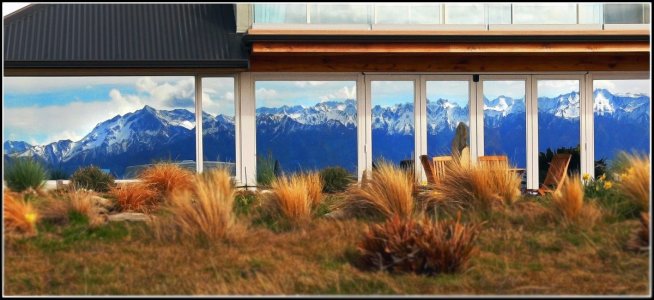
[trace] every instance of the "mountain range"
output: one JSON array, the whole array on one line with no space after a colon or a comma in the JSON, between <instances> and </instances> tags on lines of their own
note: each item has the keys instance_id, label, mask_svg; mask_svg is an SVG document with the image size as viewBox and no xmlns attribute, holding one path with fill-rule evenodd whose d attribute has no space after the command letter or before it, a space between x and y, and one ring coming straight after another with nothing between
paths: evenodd
<instances>
[{"instance_id":1,"label":"mountain range","mask_svg":"<svg viewBox=\"0 0 654 300\"><path fill-rule=\"evenodd\" d=\"M185 109L159 110L146 105L142 109L123 115L119 115L98 124L85 136L78 141L62 140L45 145L31 145L23 141L5 141L3 147L6 157L33 157L53 168L58 168L70 173L80 166L92 164L108 169L119 178L124 176L126 166L150 163L152 159L195 160L195 114ZM303 168L322 168L334 165L344 166L352 172L356 171L357 115L355 99L341 101L327 101L308 106L260 107L256 109L257 153L261 156L271 153L279 160L284 170L299 170ZM594 91L595 131L607 135L599 142L619 140L623 146L649 150L648 140L642 138L642 128L649 128L649 98L645 95L616 95L602 88ZM484 99L485 153L506 153L520 165L524 165L525 137L525 107L523 99L500 96L494 99ZM393 161L411 158L413 152L414 116L412 103L402 103L386 107L377 105L372 108L372 144L373 158L384 157ZM540 147L574 146L579 143L579 93L573 92L550 98L539 98L539 129ZM468 124L469 108L445 99L427 100L427 126L429 155L449 154L450 142L460 121ZM205 160L235 161L235 134L234 117L203 112L203 140ZM610 155L595 147L597 156Z\"/></svg>"}]
</instances>

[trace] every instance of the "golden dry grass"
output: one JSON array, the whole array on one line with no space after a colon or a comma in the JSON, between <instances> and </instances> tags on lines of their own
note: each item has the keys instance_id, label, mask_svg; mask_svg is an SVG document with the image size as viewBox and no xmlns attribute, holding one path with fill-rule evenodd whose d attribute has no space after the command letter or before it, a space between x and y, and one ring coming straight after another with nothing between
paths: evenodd
<instances>
[{"instance_id":1,"label":"golden dry grass","mask_svg":"<svg viewBox=\"0 0 654 300\"><path fill-rule=\"evenodd\" d=\"M300 225L305 224L311 219L312 213L312 206L314 201L311 197L309 189L310 181L305 179L303 175L296 174L291 176L281 176L276 178L272 181L270 191L264 195L264 202L266 213L274 216L283 218L288 221L293 225Z\"/></svg>"},{"instance_id":2,"label":"golden dry grass","mask_svg":"<svg viewBox=\"0 0 654 300\"><path fill-rule=\"evenodd\" d=\"M391 163L381 162L376 169L370 172L370 176L360 183L352 185L346 192L346 196L342 202L336 204L334 209L343 209L353 215L362 215L375 214L384 216L386 218L396 215L402 218L406 218L411 217L414 213L415 204L413 196L414 186L413 176Z\"/></svg>"},{"instance_id":3,"label":"golden dry grass","mask_svg":"<svg viewBox=\"0 0 654 300\"><path fill-rule=\"evenodd\" d=\"M446 170L446 175L438 183L426 191L422 193L420 198L425 202L425 206L464 206L470 208L476 208L484 210L488 210L494 207L501 206L514 203L520 196L520 179L518 175L505 169L497 168L485 168L478 166L468 166L457 164L449 164Z\"/></svg>"},{"instance_id":4,"label":"golden dry grass","mask_svg":"<svg viewBox=\"0 0 654 300\"><path fill-rule=\"evenodd\" d=\"M601 216L601 211L593 204L584 202L584 189L581 181L580 176L573 175L565 178L560 189L552 194L552 202L556 215L557 213L566 224L574 224L581 225L585 227L592 227Z\"/></svg>"},{"instance_id":5,"label":"golden dry grass","mask_svg":"<svg viewBox=\"0 0 654 300\"><path fill-rule=\"evenodd\" d=\"M309 172L301 175L301 179L305 181L306 186L308 195L311 202L311 207L314 208L318 206L322 202L323 198L323 183L319 172Z\"/></svg>"},{"instance_id":6,"label":"golden dry grass","mask_svg":"<svg viewBox=\"0 0 654 300\"><path fill-rule=\"evenodd\" d=\"M101 207L93 198L99 196L94 192L89 190L70 188L64 193L59 192L57 196L47 196L42 204L40 205L39 210L43 219L56 223L67 223L69 219L70 213L76 213L87 217L89 223L92 227L96 227L104 223L106 219L100 214Z\"/></svg>"},{"instance_id":7,"label":"golden dry grass","mask_svg":"<svg viewBox=\"0 0 654 300\"><path fill-rule=\"evenodd\" d=\"M643 211L649 211L650 195L650 162L648 157L644 155L629 154L625 154L628 165L626 172L619 175L619 182L617 186L620 191L640 206Z\"/></svg>"},{"instance_id":8,"label":"golden dry grass","mask_svg":"<svg viewBox=\"0 0 654 300\"><path fill-rule=\"evenodd\" d=\"M172 163L158 163L142 171L137 178L141 179L144 183L151 185L161 193L162 197L169 197L174 190L190 190L193 186L193 178L194 174L190 171Z\"/></svg>"},{"instance_id":9,"label":"golden dry grass","mask_svg":"<svg viewBox=\"0 0 654 300\"><path fill-rule=\"evenodd\" d=\"M156 236L161 239L191 239L207 241L215 241L230 237L235 227L236 220L233 210L235 191L229 172L222 169L214 169L195 176L192 189L174 190L169 200L162 207L165 214L160 216L151 223L155 231Z\"/></svg>"},{"instance_id":10,"label":"golden dry grass","mask_svg":"<svg viewBox=\"0 0 654 300\"><path fill-rule=\"evenodd\" d=\"M122 211L141 212L147 213L152 211L160 201L160 195L159 193L153 184L142 182L137 182L135 183L126 183L112 188L109 193L116 199L116 202Z\"/></svg>"},{"instance_id":11,"label":"golden dry grass","mask_svg":"<svg viewBox=\"0 0 654 300\"><path fill-rule=\"evenodd\" d=\"M8 236L24 237L35 236L37 232L36 224L39 218L39 216L32 204L24 200L21 194L14 193L7 188L4 191L3 212L5 231L5 235Z\"/></svg>"},{"instance_id":12,"label":"golden dry grass","mask_svg":"<svg viewBox=\"0 0 654 300\"><path fill-rule=\"evenodd\" d=\"M650 234L649 225L650 227L650 214L648 213L641 213L640 221L641 223L640 230L639 228L638 235L639 241L641 246L645 246L645 247L649 246L650 240L649 238Z\"/></svg>"}]
</instances>

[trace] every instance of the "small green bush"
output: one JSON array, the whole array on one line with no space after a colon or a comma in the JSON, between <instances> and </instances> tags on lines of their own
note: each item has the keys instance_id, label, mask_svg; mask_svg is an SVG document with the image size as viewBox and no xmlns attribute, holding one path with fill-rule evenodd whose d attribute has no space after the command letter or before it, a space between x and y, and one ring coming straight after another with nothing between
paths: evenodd
<instances>
[{"instance_id":1,"label":"small green bush","mask_svg":"<svg viewBox=\"0 0 654 300\"><path fill-rule=\"evenodd\" d=\"M48 172L49 174L49 180L65 180L69 179L69 174L63 170L61 169L53 169Z\"/></svg>"},{"instance_id":2,"label":"small green bush","mask_svg":"<svg viewBox=\"0 0 654 300\"><path fill-rule=\"evenodd\" d=\"M332 193L345 191L348 186L355 180L350 173L345 169L341 167L329 167L324 169L320 172L320 176L323 182L323 192L328 193Z\"/></svg>"},{"instance_id":3,"label":"small green bush","mask_svg":"<svg viewBox=\"0 0 654 300\"><path fill-rule=\"evenodd\" d=\"M115 185L114 178L111 174L106 174L100 170L97 166L88 166L90 167L81 168L76 171L71 177L71 183L75 186L81 188L89 189L98 192L108 192L111 187Z\"/></svg>"},{"instance_id":4,"label":"small green bush","mask_svg":"<svg viewBox=\"0 0 654 300\"><path fill-rule=\"evenodd\" d=\"M607 212L607 218L611 221L621 221L627 219L634 219L639 217L640 213L640 207L625 197L614 187L614 183L607 178L613 177L609 174L603 174L595 179L591 178L583 180L584 186L584 196L591 201L595 202Z\"/></svg>"},{"instance_id":5,"label":"small green bush","mask_svg":"<svg viewBox=\"0 0 654 300\"><path fill-rule=\"evenodd\" d=\"M17 192L21 192L29 188L37 189L41 187L47 179L47 172L44 166L39 162L31 158L18 158L13 160L8 165L5 171L5 178L8 187Z\"/></svg>"},{"instance_id":6,"label":"small green bush","mask_svg":"<svg viewBox=\"0 0 654 300\"><path fill-rule=\"evenodd\" d=\"M275 160L270 152L266 157L258 157L257 162L257 185L262 186L270 186L270 185L276 177L275 166Z\"/></svg>"}]
</instances>

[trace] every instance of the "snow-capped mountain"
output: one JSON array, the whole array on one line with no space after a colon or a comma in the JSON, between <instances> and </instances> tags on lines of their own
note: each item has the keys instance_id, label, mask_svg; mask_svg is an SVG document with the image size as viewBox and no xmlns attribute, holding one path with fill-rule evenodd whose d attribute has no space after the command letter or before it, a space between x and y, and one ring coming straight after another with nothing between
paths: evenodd
<instances>
[{"instance_id":1,"label":"snow-capped mountain","mask_svg":"<svg viewBox=\"0 0 654 300\"><path fill-rule=\"evenodd\" d=\"M32 147L33 146L23 141L5 141L3 144L4 153L6 154L10 154L23 152Z\"/></svg>"}]
</instances>

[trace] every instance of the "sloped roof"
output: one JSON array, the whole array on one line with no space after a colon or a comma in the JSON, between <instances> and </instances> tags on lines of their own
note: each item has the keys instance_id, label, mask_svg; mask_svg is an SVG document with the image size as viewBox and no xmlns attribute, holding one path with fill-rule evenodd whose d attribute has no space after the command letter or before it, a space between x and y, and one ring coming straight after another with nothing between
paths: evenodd
<instances>
[{"instance_id":1,"label":"sloped roof","mask_svg":"<svg viewBox=\"0 0 654 300\"><path fill-rule=\"evenodd\" d=\"M4 64L8 68L33 67L206 67L247 68L247 52L242 43L243 34L236 34L235 9L234 4L33 4L4 18Z\"/></svg>"}]
</instances>

